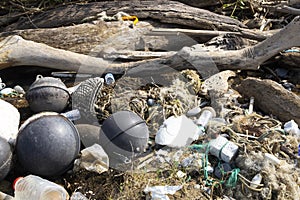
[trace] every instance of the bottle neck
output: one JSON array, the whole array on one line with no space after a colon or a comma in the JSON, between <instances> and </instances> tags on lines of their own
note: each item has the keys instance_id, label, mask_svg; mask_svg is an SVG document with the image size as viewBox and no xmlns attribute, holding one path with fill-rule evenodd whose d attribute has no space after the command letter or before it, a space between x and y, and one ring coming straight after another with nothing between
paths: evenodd
<instances>
[{"instance_id":1,"label":"bottle neck","mask_svg":"<svg viewBox=\"0 0 300 200\"><path fill-rule=\"evenodd\" d=\"M15 191L16 187L16 186L18 182L24 178L25 177L19 177L15 179L12 186Z\"/></svg>"}]
</instances>

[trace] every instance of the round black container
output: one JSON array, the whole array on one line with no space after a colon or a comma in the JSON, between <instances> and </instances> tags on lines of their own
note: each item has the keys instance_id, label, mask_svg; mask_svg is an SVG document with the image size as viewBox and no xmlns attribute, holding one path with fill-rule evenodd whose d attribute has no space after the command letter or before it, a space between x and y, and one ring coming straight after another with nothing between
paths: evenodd
<instances>
[{"instance_id":1,"label":"round black container","mask_svg":"<svg viewBox=\"0 0 300 200\"><path fill-rule=\"evenodd\" d=\"M66 107L68 103L70 96L66 86L65 85L60 79L51 77L44 77L38 76L36 80L30 87L26 94L26 98L32 111L36 112L49 111L58 112L62 112Z\"/></svg>"},{"instance_id":2,"label":"round black container","mask_svg":"<svg viewBox=\"0 0 300 200\"><path fill-rule=\"evenodd\" d=\"M104 121L100 131L100 143L108 155L110 160L110 166L116 168L121 164L130 163L138 154L142 153L147 146L149 137L149 133L148 128L144 120L136 114L130 111L121 111L113 114Z\"/></svg>"},{"instance_id":3,"label":"round black container","mask_svg":"<svg viewBox=\"0 0 300 200\"><path fill-rule=\"evenodd\" d=\"M9 172L11 167L12 155L12 151L10 146L6 140L4 138L0 137L0 181L4 179Z\"/></svg>"},{"instance_id":4,"label":"round black container","mask_svg":"<svg viewBox=\"0 0 300 200\"><path fill-rule=\"evenodd\" d=\"M80 138L78 132L73 123L63 116L56 113L49 112L45 112L33 116L26 121L21 127L18 134L16 145L16 152L19 162L25 169L34 174L42 176L53 176L60 175L70 168L74 160L78 156L80 149Z\"/></svg>"}]
</instances>

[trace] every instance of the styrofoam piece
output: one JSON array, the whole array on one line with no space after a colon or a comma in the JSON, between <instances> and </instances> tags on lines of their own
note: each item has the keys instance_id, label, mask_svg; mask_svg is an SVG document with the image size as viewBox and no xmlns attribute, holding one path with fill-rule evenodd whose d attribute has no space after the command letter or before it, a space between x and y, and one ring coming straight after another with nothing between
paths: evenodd
<instances>
[{"instance_id":1,"label":"styrofoam piece","mask_svg":"<svg viewBox=\"0 0 300 200\"><path fill-rule=\"evenodd\" d=\"M5 101L0 99L0 136L7 140L7 141L11 141L11 140L15 141L18 133L18 129L20 121L20 114L16 108L11 104Z\"/></svg>"},{"instance_id":2,"label":"styrofoam piece","mask_svg":"<svg viewBox=\"0 0 300 200\"><path fill-rule=\"evenodd\" d=\"M238 150L238 146L232 142L227 140L226 138L222 136L219 136L215 139L211 140L210 145L210 153L215 156L224 161L225 162L230 162L232 159L236 154Z\"/></svg>"},{"instance_id":3,"label":"styrofoam piece","mask_svg":"<svg viewBox=\"0 0 300 200\"><path fill-rule=\"evenodd\" d=\"M167 119L160 128L157 133L155 139L156 144L165 145L169 146L170 147L178 147L178 148L186 146L191 144L194 140L198 139L198 134L197 134L199 131L197 125L195 125L193 121L184 115L178 117L172 116Z\"/></svg>"}]
</instances>

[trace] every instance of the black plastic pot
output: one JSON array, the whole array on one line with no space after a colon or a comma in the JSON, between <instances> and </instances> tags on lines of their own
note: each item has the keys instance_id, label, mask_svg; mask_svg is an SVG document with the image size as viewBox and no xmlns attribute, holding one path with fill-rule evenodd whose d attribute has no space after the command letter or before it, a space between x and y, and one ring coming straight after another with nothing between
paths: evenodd
<instances>
[{"instance_id":1,"label":"black plastic pot","mask_svg":"<svg viewBox=\"0 0 300 200\"><path fill-rule=\"evenodd\" d=\"M68 103L70 96L66 86L65 85L60 79L51 77L46 77L38 76L36 80L30 87L26 94L26 98L32 111L36 112L36 113L44 111L62 112L66 107Z\"/></svg>"},{"instance_id":2,"label":"black plastic pot","mask_svg":"<svg viewBox=\"0 0 300 200\"><path fill-rule=\"evenodd\" d=\"M21 127L18 134L16 145L16 154L21 165L30 172L42 176L53 176L60 175L70 168L74 160L78 156L80 149L80 138L77 130L73 123L65 117L56 113L50 112L45 112L33 116L26 121Z\"/></svg>"},{"instance_id":3,"label":"black plastic pot","mask_svg":"<svg viewBox=\"0 0 300 200\"><path fill-rule=\"evenodd\" d=\"M100 143L108 155L110 159L110 166L116 168L117 168L119 164L124 164L129 163L138 155L144 151L147 146L149 137L149 133L148 128L145 122L141 117L134 113L130 111L121 111L113 114L104 121L100 133Z\"/></svg>"}]
</instances>

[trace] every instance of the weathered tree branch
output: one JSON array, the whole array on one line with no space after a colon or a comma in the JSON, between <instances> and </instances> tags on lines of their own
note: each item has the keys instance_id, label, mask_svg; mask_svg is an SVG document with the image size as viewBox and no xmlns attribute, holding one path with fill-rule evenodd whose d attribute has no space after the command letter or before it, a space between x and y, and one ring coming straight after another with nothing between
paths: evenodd
<instances>
[{"instance_id":1,"label":"weathered tree branch","mask_svg":"<svg viewBox=\"0 0 300 200\"><path fill-rule=\"evenodd\" d=\"M195 68L201 71L206 67L215 65L220 69L258 69L259 65L278 53L283 50L295 46L300 46L300 42L297 36L300 25L300 17L296 17L293 21L280 31L264 41L254 46L234 51L209 51L202 45L198 45L191 47L186 47L174 55L162 58L148 60L128 63L111 63L101 58L97 58L68 51L53 48L46 45L24 40L18 36L8 37L0 43L0 69L6 68L12 66L38 66L64 70L71 70L86 73L102 74L106 71L110 71L116 73L124 73L127 69L132 68L131 73L145 73L148 71L157 71L157 73L164 73L160 69L164 66L178 70L189 68Z\"/></svg>"}]
</instances>

